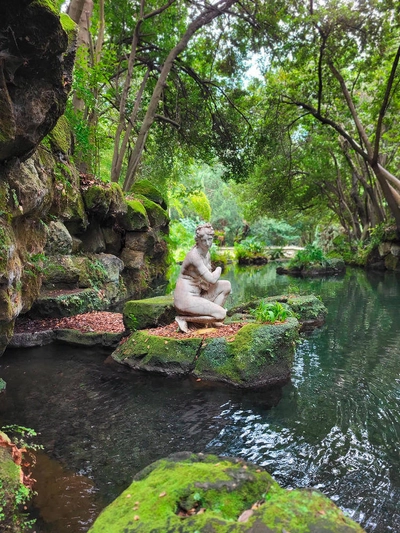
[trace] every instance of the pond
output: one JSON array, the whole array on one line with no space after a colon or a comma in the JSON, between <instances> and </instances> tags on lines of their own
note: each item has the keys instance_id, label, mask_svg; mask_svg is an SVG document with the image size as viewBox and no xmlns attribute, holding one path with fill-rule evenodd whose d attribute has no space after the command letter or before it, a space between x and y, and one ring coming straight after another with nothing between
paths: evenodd
<instances>
[{"instance_id":1,"label":"pond","mask_svg":"<svg viewBox=\"0 0 400 533\"><path fill-rule=\"evenodd\" d=\"M31 427L41 433L37 440L45 448L38 456L34 477L38 480L34 514L39 519L34 529L37 533L85 533L98 512L126 487L136 472L153 461L176 451L187 450L239 456L263 466L285 487L314 487L328 496L369 532L382 533L400 531L400 330L399 318L400 276L393 273L368 273L350 269L344 277L308 280L277 276L273 264L262 267L230 268L223 275L233 286L230 305L258 296L280 294L289 291L312 292L320 296L329 310L326 324L311 335L302 339L297 348L291 381L285 387L252 393L185 380L176 380L137 374L112 362L105 352L55 345L26 350L8 350L0 361L0 373L7 383L7 393L0 410L0 424L12 423Z\"/></svg>"}]
</instances>

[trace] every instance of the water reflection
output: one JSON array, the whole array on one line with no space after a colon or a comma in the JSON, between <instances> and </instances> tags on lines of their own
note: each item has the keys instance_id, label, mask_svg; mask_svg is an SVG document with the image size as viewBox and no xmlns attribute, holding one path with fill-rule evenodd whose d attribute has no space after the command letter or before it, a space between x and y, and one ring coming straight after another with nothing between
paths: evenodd
<instances>
[{"instance_id":1,"label":"water reflection","mask_svg":"<svg viewBox=\"0 0 400 533\"><path fill-rule=\"evenodd\" d=\"M65 515L69 495L66 489L48 488L51 494L56 493L55 515L38 523L40 533L76 533L85 531L93 513L117 496L128 484L135 473L154 460L179 450L207 451L227 455L238 455L265 466L285 487L313 486L332 498L371 533L400 532L400 459L398 449L400 433L400 329L398 325L399 277L394 274L371 274L350 270L344 277L308 280L276 276L274 267L263 267L229 270L223 274L233 285L232 304L258 296L271 295L291 291L313 292L321 297L329 311L326 325L298 344L291 383L283 388L248 394L225 387L218 387L186 380L172 380L136 374L121 366L109 363L105 353L68 347L52 346L23 351L8 351L0 362L2 375L7 382L7 399L0 415L1 423L17 423L38 429L48 457L58 461L78 485L83 502L77 514Z\"/></svg>"}]
</instances>

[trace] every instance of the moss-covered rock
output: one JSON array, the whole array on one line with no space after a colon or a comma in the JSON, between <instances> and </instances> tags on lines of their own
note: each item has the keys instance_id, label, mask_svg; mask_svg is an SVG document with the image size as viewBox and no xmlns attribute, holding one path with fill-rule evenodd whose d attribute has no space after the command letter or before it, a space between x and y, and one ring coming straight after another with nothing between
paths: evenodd
<instances>
[{"instance_id":1,"label":"moss-covered rock","mask_svg":"<svg viewBox=\"0 0 400 533\"><path fill-rule=\"evenodd\" d=\"M152 298L128 301L125 305L123 311L123 317L125 326L131 331L139 330L168 324L174 320L175 312L172 295L166 295Z\"/></svg>"},{"instance_id":2,"label":"moss-covered rock","mask_svg":"<svg viewBox=\"0 0 400 533\"><path fill-rule=\"evenodd\" d=\"M120 221L123 227L127 231L138 231L150 228L150 222L145 208L139 200L135 199L128 199L127 202L127 212L122 214L120 218Z\"/></svg>"},{"instance_id":3,"label":"moss-covered rock","mask_svg":"<svg viewBox=\"0 0 400 533\"><path fill-rule=\"evenodd\" d=\"M21 502L25 502L29 494L29 489L21 483L21 467L15 463L12 456L13 446L8 436L0 430L0 502L1 524L1 531L12 533L21 533L27 529L24 527L25 519L22 513L22 507Z\"/></svg>"},{"instance_id":4,"label":"moss-covered rock","mask_svg":"<svg viewBox=\"0 0 400 533\"><path fill-rule=\"evenodd\" d=\"M65 343L70 345L79 346L115 347L119 343L124 333L94 332L83 332L72 329L58 329L54 331L54 340Z\"/></svg>"},{"instance_id":5,"label":"moss-covered rock","mask_svg":"<svg viewBox=\"0 0 400 533\"><path fill-rule=\"evenodd\" d=\"M291 295L282 295L269 297L262 299L255 299L245 303L233 307L229 309L227 315L233 319L240 320L249 320L251 317L250 312L258 307L261 300L272 303L277 302L284 304L288 310L292 311L301 324L301 330L309 330L322 325L325 321L327 313L327 309L321 300L312 294L306 295Z\"/></svg>"},{"instance_id":6,"label":"moss-covered rock","mask_svg":"<svg viewBox=\"0 0 400 533\"><path fill-rule=\"evenodd\" d=\"M63 114L58 120L55 126L49 134L48 137L54 151L65 154L66 155L71 153L72 133L70 125L67 118Z\"/></svg>"},{"instance_id":7,"label":"moss-covered rock","mask_svg":"<svg viewBox=\"0 0 400 533\"><path fill-rule=\"evenodd\" d=\"M202 341L201 337L181 340L159 336L152 335L146 330L142 330L134 333L122 344L113 352L112 356L114 360L138 370L153 372L169 375L187 375L195 367L195 360L198 354Z\"/></svg>"},{"instance_id":8,"label":"moss-covered rock","mask_svg":"<svg viewBox=\"0 0 400 533\"><path fill-rule=\"evenodd\" d=\"M204 380L224 382L237 387L248 388L255 388L286 382L290 375L293 360L295 343L298 338L299 322L294 318L288 318L285 323L267 324L248 324L242 327L235 336L204 339L201 333L196 337L188 339L166 338L152 334L151 330L139 329L144 322L136 318L144 316L136 311L142 306L146 320L154 322L161 315L146 315L146 311L154 312L154 306L148 303L153 299L144 300L136 307L136 301L128 302L124 310L124 320L128 329L138 329L111 355L116 361L136 369L172 375L179 374L189 374ZM166 308L162 304L158 310Z\"/></svg>"},{"instance_id":9,"label":"moss-covered rock","mask_svg":"<svg viewBox=\"0 0 400 533\"><path fill-rule=\"evenodd\" d=\"M84 189L82 192L86 208L88 212L92 213L101 218L108 216L118 217L126 214L128 209L122 190L117 183L104 183L99 181Z\"/></svg>"},{"instance_id":10,"label":"moss-covered rock","mask_svg":"<svg viewBox=\"0 0 400 533\"><path fill-rule=\"evenodd\" d=\"M285 267L281 266L276 269L277 274L285 274L294 276L309 277L315 277L320 276L344 274L346 268L343 259L337 258L332 258L325 260L323 264L318 264L316 263L299 266L289 266Z\"/></svg>"},{"instance_id":11,"label":"moss-covered rock","mask_svg":"<svg viewBox=\"0 0 400 533\"><path fill-rule=\"evenodd\" d=\"M50 210L50 214L59 218L63 221L68 230L72 234L77 234L85 230L88 225L88 219L85 208L79 185L79 176L78 172L71 164L60 161L55 161L52 171L55 180L54 187L54 199Z\"/></svg>"},{"instance_id":12,"label":"moss-covered rock","mask_svg":"<svg viewBox=\"0 0 400 533\"><path fill-rule=\"evenodd\" d=\"M129 191L135 195L141 195L147 198L153 202L161 206L164 210L167 208L167 204L162 194L150 181L145 179L146 180L141 180L136 182Z\"/></svg>"},{"instance_id":13,"label":"moss-covered rock","mask_svg":"<svg viewBox=\"0 0 400 533\"><path fill-rule=\"evenodd\" d=\"M88 533L244 533L280 533L284 532L309 533L362 533L363 529L349 518L327 498L315 490L286 490L281 488L268 473L258 466L239 459L182 452L156 462L137 474L132 484L111 504L102 512Z\"/></svg>"},{"instance_id":14,"label":"moss-covered rock","mask_svg":"<svg viewBox=\"0 0 400 533\"><path fill-rule=\"evenodd\" d=\"M142 195L136 195L136 199L142 203L146 210L151 226L156 229L160 229L165 232L169 231L168 230L169 218L167 211L158 204Z\"/></svg>"},{"instance_id":15,"label":"moss-covered rock","mask_svg":"<svg viewBox=\"0 0 400 533\"><path fill-rule=\"evenodd\" d=\"M266 324L253 323L243 326L233 338L222 337L204 340L193 373L198 378L213 381L220 381L244 388L254 388L279 383L283 383L289 379L293 361L295 344L298 338L299 325L296 318L288 318L284 323Z\"/></svg>"},{"instance_id":16,"label":"moss-covered rock","mask_svg":"<svg viewBox=\"0 0 400 533\"><path fill-rule=\"evenodd\" d=\"M97 310L104 310L109 306L110 302L105 299L96 289L88 288L62 292L61 295L59 291L48 291L41 294L34 303L28 315L36 318L40 317L45 318L54 317L58 318L75 315Z\"/></svg>"}]
</instances>

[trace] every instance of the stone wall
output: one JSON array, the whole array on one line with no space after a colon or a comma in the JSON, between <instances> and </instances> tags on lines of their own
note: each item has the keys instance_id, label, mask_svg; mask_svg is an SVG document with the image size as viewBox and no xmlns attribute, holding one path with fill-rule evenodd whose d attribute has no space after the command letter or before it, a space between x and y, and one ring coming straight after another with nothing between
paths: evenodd
<instances>
[{"instance_id":1,"label":"stone wall","mask_svg":"<svg viewBox=\"0 0 400 533\"><path fill-rule=\"evenodd\" d=\"M66 15L58 16L51 2L4 0L0 7L0 31L3 37L0 43L0 327L0 356L3 352L13 333L15 319L21 314L30 312L35 316L64 316L96 309L104 309L126 298L137 298L147 293L149 288L163 281L167 248L164 238L168 231L168 218L165 204L159 193L148 183L139 186L126 198L117 184L105 184L93 178L82 179L71 160L72 135L63 113L70 88L74 56L75 26Z\"/></svg>"}]
</instances>

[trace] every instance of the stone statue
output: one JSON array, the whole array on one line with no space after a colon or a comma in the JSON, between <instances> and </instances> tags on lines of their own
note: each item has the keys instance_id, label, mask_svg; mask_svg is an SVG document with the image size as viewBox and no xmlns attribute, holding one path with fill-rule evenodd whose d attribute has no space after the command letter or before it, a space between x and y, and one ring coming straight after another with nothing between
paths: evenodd
<instances>
[{"instance_id":1,"label":"stone statue","mask_svg":"<svg viewBox=\"0 0 400 533\"><path fill-rule=\"evenodd\" d=\"M174 304L178 315L175 319L181 331L188 332L188 322L203 324L211 324L216 327L221 326L226 315L226 311L223 306L228 296L231 292L231 283L226 280L219 280L221 273L221 268L217 267L212 273L211 268L211 261L209 251L213 241L214 231L210 223L205 223L197 227L195 237L196 244L188 253L183 262L177 282L174 294Z\"/></svg>"}]
</instances>

